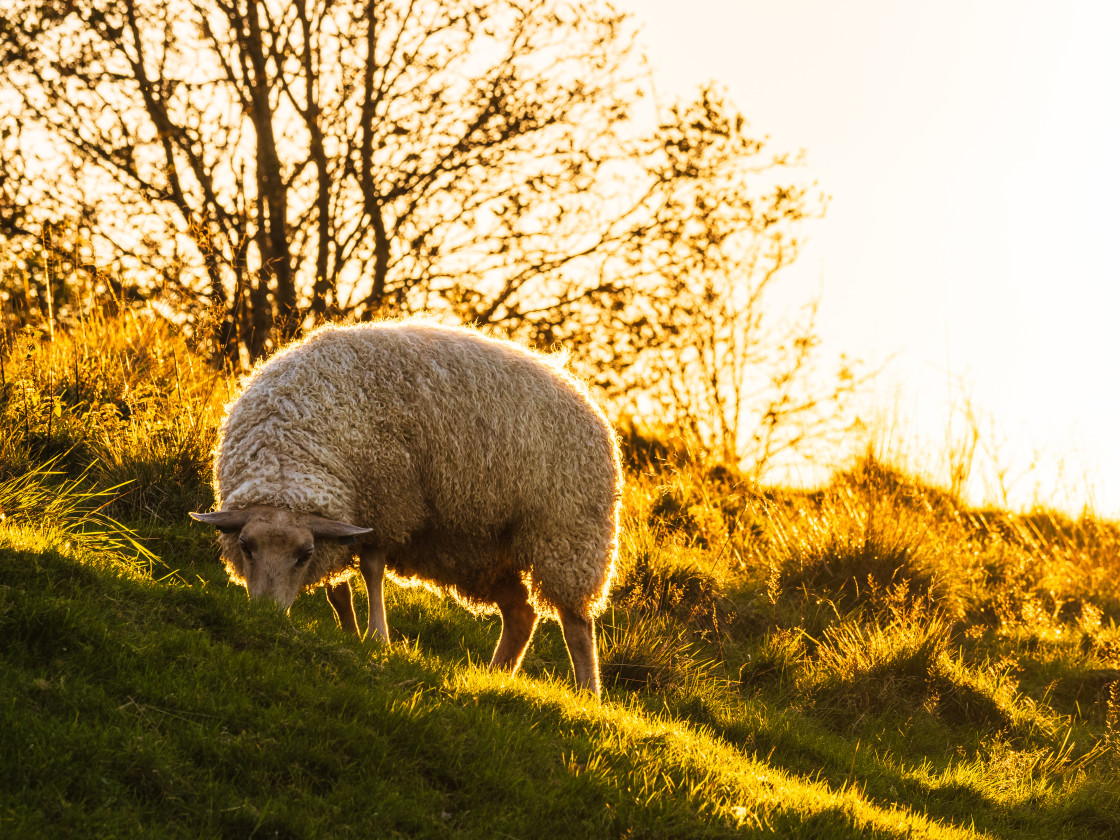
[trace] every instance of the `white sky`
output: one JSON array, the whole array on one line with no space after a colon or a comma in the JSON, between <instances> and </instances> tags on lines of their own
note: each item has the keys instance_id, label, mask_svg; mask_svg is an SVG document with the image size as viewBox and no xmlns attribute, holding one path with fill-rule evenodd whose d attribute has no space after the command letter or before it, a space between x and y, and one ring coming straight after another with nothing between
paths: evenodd
<instances>
[{"instance_id":1,"label":"white sky","mask_svg":"<svg viewBox=\"0 0 1120 840\"><path fill-rule=\"evenodd\" d=\"M807 149L810 174L832 198L828 216L809 230L810 245L788 280L792 288L823 292L821 331L827 352L846 352L874 363L895 355L878 389L879 411L901 415L904 431L896 434L914 467L929 466L943 454L951 403L962 391L950 381L963 379L991 441L1000 442L1013 476L1038 463L1012 486L1012 504L1045 503L1079 512L1089 484L1097 513L1120 517L1120 161L1120 4L1103 0L669 0L619 0L639 20L661 99L690 94L702 81L720 81L757 132L770 135L776 148ZM978 478L972 493L979 502L986 491Z\"/></svg>"}]
</instances>

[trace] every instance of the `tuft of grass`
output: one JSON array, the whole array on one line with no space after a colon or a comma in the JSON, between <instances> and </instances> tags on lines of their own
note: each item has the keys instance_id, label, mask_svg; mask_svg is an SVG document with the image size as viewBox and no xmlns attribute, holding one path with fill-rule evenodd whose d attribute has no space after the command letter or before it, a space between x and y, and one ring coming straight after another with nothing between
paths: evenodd
<instances>
[{"instance_id":1,"label":"tuft of grass","mask_svg":"<svg viewBox=\"0 0 1120 840\"><path fill-rule=\"evenodd\" d=\"M738 670L738 691L743 692L755 691L773 686L782 696L789 697L788 693L802 669L806 651L803 635L799 632L781 629L776 629L764 634L760 640L749 646L750 650L745 653L745 660Z\"/></svg>"},{"instance_id":2,"label":"tuft of grass","mask_svg":"<svg viewBox=\"0 0 1120 840\"><path fill-rule=\"evenodd\" d=\"M816 652L812 668L804 671L804 690L822 714L855 727L870 716L888 716L905 720L920 712L935 716L955 727L966 726L984 733L1003 732L1014 723L1006 674L976 672L950 653L951 628L945 618L914 607L898 612L890 621L874 619L866 623L844 622L828 629Z\"/></svg>"},{"instance_id":3,"label":"tuft of grass","mask_svg":"<svg viewBox=\"0 0 1120 840\"><path fill-rule=\"evenodd\" d=\"M799 591L806 597L825 597L843 609L862 604L881 609L884 595L891 587L900 584L920 596L942 597L944 587L934 558L937 547L933 511L912 485L898 480L894 473L871 464L864 468L838 477L826 491L813 495L806 504L791 508L774 506L770 522L774 537L770 546L773 552L769 559L777 577L775 585L788 591Z\"/></svg>"},{"instance_id":4,"label":"tuft of grass","mask_svg":"<svg viewBox=\"0 0 1120 840\"><path fill-rule=\"evenodd\" d=\"M128 488L114 497L110 510L117 516L173 520L212 502L207 470L224 402L233 390L228 374L213 370L195 354L171 324L154 314L127 311L113 316L95 313L51 337L30 328L0 334L0 427L0 479L23 474L49 461L70 475L86 474L101 487Z\"/></svg>"},{"instance_id":5,"label":"tuft of grass","mask_svg":"<svg viewBox=\"0 0 1120 840\"><path fill-rule=\"evenodd\" d=\"M57 457L23 474L12 476L0 482L0 523L9 528L13 526L29 528L41 533L53 543L75 546L85 553L100 556L110 561L143 565L150 569L155 556L142 544L134 531L111 517L105 511L115 498L119 487L89 489L86 472L70 479L55 468Z\"/></svg>"},{"instance_id":6,"label":"tuft of grass","mask_svg":"<svg viewBox=\"0 0 1120 840\"><path fill-rule=\"evenodd\" d=\"M620 613L612 609L599 620L601 672L603 685L635 690L644 689L662 694L685 694L696 689L697 684L711 679L716 663L704 657L698 648L689 641L687 631L664 617L638 613Z\"/></svg>"}]
</instances>

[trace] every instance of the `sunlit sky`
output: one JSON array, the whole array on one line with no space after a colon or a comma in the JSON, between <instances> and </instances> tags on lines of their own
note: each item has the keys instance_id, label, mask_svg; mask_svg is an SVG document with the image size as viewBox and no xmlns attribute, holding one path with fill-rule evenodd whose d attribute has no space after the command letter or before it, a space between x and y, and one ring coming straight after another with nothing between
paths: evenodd
<instances>
[{"instance_id":1,"label":"sunlit sky","mask_svg":"<svg viewBox=\"0 0 1120 840\"><path fill-rule=\"evenodd\" d=\"M892 358L876 385L869 421L895 423L891 444L912 466L934 471L943 455L952 406L967 396L1009 476L1012 506L1029 506L1036 501L1076 512L1088 501L1100 515L1120 516L1120 54L1120 4L1098 0L845 0L619 0L638 20L661 100L688 94L706 80L720 81L756 132L770 135L775 148L807 150L809 173L832 198L827 216L808 230L809 245L785 282L789 293L823 296L820 328L826 353L846 352L874 364ZM969 494L977 502L995 498L979 470Z\"/></svg>"}]
</instances>

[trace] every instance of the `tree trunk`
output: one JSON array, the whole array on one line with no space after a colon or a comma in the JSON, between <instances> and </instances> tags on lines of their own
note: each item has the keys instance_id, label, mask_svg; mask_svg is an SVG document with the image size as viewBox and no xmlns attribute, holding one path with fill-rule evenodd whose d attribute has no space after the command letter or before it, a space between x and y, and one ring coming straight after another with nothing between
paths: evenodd
<instances>
[{"instance_id":1,"label":"tree trunk","mask_svg":"<svg viewBox=\"0 0 1120 840\"><path fill-rule=\"evenodd\" d=\"M284 181L273 129L268 70L261 30L259 3L253 2L249 7L247 17L247 31L243 31L243 45L249 61L251 116L256 135L257 205L258 227L257 243L261 259L261 272L254 295L254 356L258 356L269 336L259 334L265 324L263 309L270 306L267 291L270 278L274 284L273 304L276 311L268 313L268 333L275 326L282 341L291 338L298 330L301 318L296 305L296 295L287 230L287 188Z\"/></svg>"}]
</instances>

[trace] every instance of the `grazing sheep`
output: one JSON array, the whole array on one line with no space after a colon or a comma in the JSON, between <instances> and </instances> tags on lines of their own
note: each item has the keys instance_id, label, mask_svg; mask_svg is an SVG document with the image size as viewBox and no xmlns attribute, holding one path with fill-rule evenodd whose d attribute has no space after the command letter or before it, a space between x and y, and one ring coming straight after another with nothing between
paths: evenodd
<instances>
[{"instance_id":1,"label":"grazing sheep","mask_svg":"<svg viewBox=\"0 0 1120 840\"><path fill-rule=\"evenodd\" d=\"M605 603L616 554L620 472L616 441L608 422L580 383L553 363L508 341L489 338L476 331L413 320L318 329L258 367L225 415L217 448L214 483L220 511L190 516L220 528L222 553L231 577L245 585L251 598L268 597L287 610L300 592L322 584L343 628L358 633L348 578L355 555L369 594L368 634L389 640L382 586L386 569L400 580L424 583L480 612L498 607L503 629L490 666L516 672L540 614L560 619L578 686L598 695L599 679L593 620Z\"/></svg>"}]
</instances>

